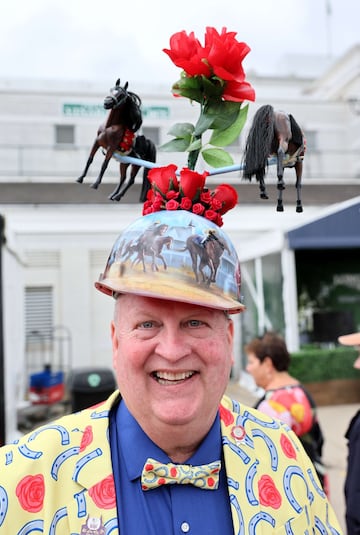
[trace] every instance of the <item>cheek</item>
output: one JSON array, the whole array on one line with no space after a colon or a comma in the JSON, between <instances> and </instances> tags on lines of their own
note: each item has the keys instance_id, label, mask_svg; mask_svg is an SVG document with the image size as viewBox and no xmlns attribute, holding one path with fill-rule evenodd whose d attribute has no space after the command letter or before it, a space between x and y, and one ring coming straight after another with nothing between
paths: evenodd
<instances>
[{"instance_id":1,"label":"cheek","mask_svg":"<svg viewBox=\"0 0 360 535\"><path fill-rule=\"evenodd\" d=\"M250 364L249 364L247 368L248 372L255 378L259 378L260 374L261 375L260 371L259 366L254 363Z\"/></svg>"}]
</instances>

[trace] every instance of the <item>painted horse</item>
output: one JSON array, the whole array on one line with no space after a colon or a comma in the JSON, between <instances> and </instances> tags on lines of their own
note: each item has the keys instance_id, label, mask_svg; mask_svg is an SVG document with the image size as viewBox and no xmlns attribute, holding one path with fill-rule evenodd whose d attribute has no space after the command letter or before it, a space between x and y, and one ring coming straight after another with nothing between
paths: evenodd
<instances>
[{"instance_id":1,"label":"painted horse","mask_svg":"<svg viewBox=\"0 0 360 535\"><path fill-rule=\"evenodd\" d=\"M295 186L297 191L296 212L303 212L301 196L303 161L305 150L305 139L302 130L292 115L285 112L276 110L270 105L264 105L257 110L248 134L243 159L243 178L250 181L254 174L259 184L261 199L268 199L265 183L265 177L268 166L268 157L277 156L277 188L278 192L277 211L284 211L282 193L285 188L283 177L285 168L295 168L296 182Z\"/></svg>"},{"instance_id":2,"label":"painted horse","mask_svg":"<svg viewBox=\"0 0 360 535\"><path fill-rule=\"evenodd\" d=\"M192 267L197 283L209 285L211 282L215 282L218 269L220 265L221 258L225 250L230 252L226 244L216 236L216 231L211 229L206 237L198 235L192 235L187 238L186 245L183 250L188 250L190 254L192 263ZM204 271L207 267L209 271L209 275L206 275Z\"/></svg>"},{"instance_id":3,"label":"painted horse","mask_svg":"<svg viewBox=\"0 0 360 535\"><path fill-rule=\"evenodd\" d=\"M138 95L128 90L128 81L124 86L120 86L120 79L118 79L114 87L110 89L110 94L104 100L104 108L109 111L106 121L98 128L97 135L92 147L83 172L76 182L82 183L87 173L96 153L101 146L104 150L105 157L98 176L91 187L97 189L101 182L110 160L115 152L125 155L144 159L148 161L156 161L156 149L154 143L144 136L136 136L136 132L142 127L141 99ZM120 162L120 184L109 197L110 200L120 200L134 182L141 165L132 165L129 183L122 189L126 176L127 170L130 164ZM148 169L144 169L143 178L143 184L140 201L145 201L147 192L150 186L147 179Z\"/></svg>"}]
</instances>

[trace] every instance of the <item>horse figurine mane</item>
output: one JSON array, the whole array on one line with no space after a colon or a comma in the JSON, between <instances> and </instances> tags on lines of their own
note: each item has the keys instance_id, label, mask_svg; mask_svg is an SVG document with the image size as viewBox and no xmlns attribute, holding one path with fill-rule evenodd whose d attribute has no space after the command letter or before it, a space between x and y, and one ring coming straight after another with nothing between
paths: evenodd
<instances>
[{"instance_id":1,"label":"horse figurine mane","mask_svg":"<svg viewBox=\"0 0 360 535\"><path fill-rule=\"evenodd\" d=\"M105 157L98 176L91 187L97 189L101 182L110 160L116 151L122 155L130 156L152 162L156 162L156 148L154 142L142 135L135 135L142 125L141 100L138 95L128 90L128 81L124 86L120 86L120 79L117 79L114 87L110 89L110 94L104 98L104 108L109 111L106 121L98 128L97 135L92 147L83 172L76 181L82 184L96 153L101 146L105 152ZM120 181L115 190L109 196L109 200L120 201L127 191L134 183L138 172L142 165L132 164L130 178L125 185L127 171L129 163L120 162ZM150 185L147 179L148 168L144 168L143 175L143 183L139 201L144 203Z\"/></svg>"},{"instance_id":2,"label":"horse figurine mane","mask_svg":"<svg viewBox=\"0 0 360 535\"><path fill-rule=\"evenodd\" d=\"M303 132L293 116L283 111L276 110L270 105L264 105L258 109L255 115L247 137L243 160L243 178L250 181L254 174L259 184L261 198L268 199L264 180L268 166L268 157L277 156L277 188L278 192L277 211L283 211L282 191L286 188L283 178L285 168L294 167L296 175L296 182L295 186L297 191L296 212L302 212L301 187L303 164L305 149L305 140Z\"/></svg>"}]
</instances>

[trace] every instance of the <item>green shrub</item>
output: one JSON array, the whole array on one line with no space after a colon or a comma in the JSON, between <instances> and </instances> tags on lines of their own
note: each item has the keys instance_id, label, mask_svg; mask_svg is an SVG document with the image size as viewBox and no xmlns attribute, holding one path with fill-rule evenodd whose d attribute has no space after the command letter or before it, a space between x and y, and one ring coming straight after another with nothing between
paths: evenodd
<instances>
[{"instance_id":1,"label":"green shrub","mask_svg":"<svg viewBox=\"0 0 360 535\"><path fill-rule=\"evenodd\" d=\"M301 383L318 382L334 379L360 379L360 371L353 367L354 362L359 353L352 347L338 347L331 349L322 349L309 346L291 354L291 362L289 370L290 374L297 378Z\"/></svg>"}]
</instances>

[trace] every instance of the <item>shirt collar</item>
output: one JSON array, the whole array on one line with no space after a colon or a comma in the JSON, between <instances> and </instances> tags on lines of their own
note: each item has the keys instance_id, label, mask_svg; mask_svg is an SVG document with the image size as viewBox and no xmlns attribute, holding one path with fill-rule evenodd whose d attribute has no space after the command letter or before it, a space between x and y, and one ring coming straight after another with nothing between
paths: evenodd
<instances>
[{"instance_id":1,"label":"shirt collar","mask_svg":"<svg viewBox=\"0 0 360 535\"><path fill-rule=\"evenodd\" d=\"M165 463L172 462L169 458L145 433L129 411L123 399L118 408L116 416L116 428L118 435L118 443L120 447L120 455L125 464L127 475L131 481L141 476L142 470L147 458L151 457ZM217 415L214 422L209 432L194 455L188 461L189 464L199 465L209 463L221 459L222 455L220 424L219 413Z\"/></svg>"}]
</instances>

